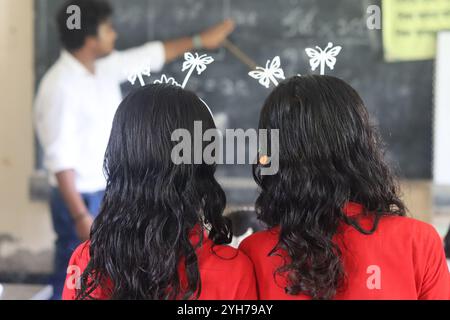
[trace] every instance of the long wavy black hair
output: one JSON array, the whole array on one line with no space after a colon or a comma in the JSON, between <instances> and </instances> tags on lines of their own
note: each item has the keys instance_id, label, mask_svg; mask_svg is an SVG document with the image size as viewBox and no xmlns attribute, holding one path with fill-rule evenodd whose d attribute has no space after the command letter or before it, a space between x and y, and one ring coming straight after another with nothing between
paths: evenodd
<instances>
[{"instance_id":1,"label":"long wavy black hair","mask_svg":"<svg viewBox=\"0 0 450 320\"><path fill-rule=\"evenodd\" d=\"M372 234L376 229L382 215L406 215L406 209L399 196L396 179L383 158L383 145L376 129L369 121L368 113L361 98L353 88L340 79L328 76L302 76L289 79L281 83L265 101L260 117L259 129L279 129L279 172L274 175L261 175L261 163L253 167L254 177L261 190L255 206L258 217L270 227L280 227L279 242L270 254L279 254L280 249L289 255L283 265L275 271L274 277L281 276L288 280L284 291L291 295L306 294L315 299L330 299L345 286L345 271L341 262L341 251L333 240L341 222L349 224L364 234ZM342 209L349 201L363 204L366 214L373 216L373 227L369 230L362 228L357 220L346 215Z\"/></svg>"},{"instance_id":2,"label":"long wavy black hair","mask_svg":"<svg viewBox=\"0 0 450 320\"><path fill-rule=\"evenodd\" d=\"M201 287L197 257L195 251L203 239L204 226L208 226L209 238L217 245L231 242L230 222L222 216L226 200L224 192L214 177L216 165L198 164L174 164L171 157L173 147L178 143L170 138L175 129L187 129L194 140L194 121L201 121L203 130L215 129L213 118L204 103L193 93L174 86L164 85L150 85L141 88L128 95L119 106L113 122L109 143L105 154L104 171L107 178L106 192L99 215L93 224L90 243L90 262L81 277L81 288L77 293L77 299L91 299L95 289L104 287L108 280L111 284L110 299L196 299L200 295ZM194 246L189 239L189 232L199 225L200 242ZM181 284L178 266L184 264L186 284Z\"/></svg>"}]
</instances>

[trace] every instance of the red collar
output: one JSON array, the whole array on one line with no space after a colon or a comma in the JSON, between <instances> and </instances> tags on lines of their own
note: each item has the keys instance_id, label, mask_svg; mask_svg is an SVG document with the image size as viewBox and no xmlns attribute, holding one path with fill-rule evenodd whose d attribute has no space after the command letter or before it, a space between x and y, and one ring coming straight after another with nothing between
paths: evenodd
<instances>
[{"instance_id":1,"label":"red collar","mask_svg":"<svg viewBox=\"0 0 450 320\"><path fill-rule=\"evenodd\" d=\"M364 206L358 203L352 202L347 202L343 207L342 209L343 213L347 215L348 216L353 216L362 214L364 211Z\"/></svg>"},{"instance_id":2,"label":"red collar","mask_svg":"<svg viewBox=\"0 0 450 320\"><path fill-rule=\"evenodd\" d=\"M197 223L191 230L189 233L189 239L191 243L191 244L195 246L201 239L201 235L203 231L203 240L204 242L207 238L208 240L208 235L205 229L201 227L201 223Z\"/></svg>"},{"instance_id":3,"label":"red collar","mask_svg":"<svg viewBox=\"0 0 450 320\"><path fill-rule=\"evenodd\" d=\"M343 206L342 211L345 215L350 216L348 217L359 215L363 213L364 213L365 209L364 206L358 203L349 201ZM275 232L280 232L280 226L278 225L269 230Z\"/></svg>"}]
</instances>

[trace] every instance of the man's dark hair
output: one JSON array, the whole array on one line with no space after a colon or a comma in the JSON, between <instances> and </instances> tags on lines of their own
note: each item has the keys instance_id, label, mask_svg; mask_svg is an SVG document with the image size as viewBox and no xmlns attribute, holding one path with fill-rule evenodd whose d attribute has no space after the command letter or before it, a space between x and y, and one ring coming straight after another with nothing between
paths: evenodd
<instances>
[{"instance_id":1,"label":"man's dark hair","mask_svg":"<svg viewBox=\"0 0 450 320\"><path fill-rule=\"evenodd\" d=\"M107 1L101 0L69 0L59 10L56 17L60 40L64 48L70 51L73 51L82 48L87 37L97 35L99 25L112 16L113 10L111 6ZM72 5L79 6L81 13L81 29L69 29L67 26L67 19L71 16L67 12L67 8Z\"/></svg>"}]
</instances>

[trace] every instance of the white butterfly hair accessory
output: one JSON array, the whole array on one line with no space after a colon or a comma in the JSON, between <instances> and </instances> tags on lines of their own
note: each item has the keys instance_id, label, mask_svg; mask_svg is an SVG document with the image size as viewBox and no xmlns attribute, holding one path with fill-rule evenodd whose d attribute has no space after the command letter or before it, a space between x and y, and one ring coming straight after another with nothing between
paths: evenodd
<instances>
[{"instance_id":1,"label":"white butterfly hair accessory","mask_svg":"<svg viewBox=\"0 0 450 320\"><path fill-rule=\"evenodd\" d=\"M165 83L178 86L185 88L193 72L196 71L199 76L202 73L207 69L207 65L211 64L215 60L211 57L206 55L207 54L199 55L198 53L194 53L186 52L184 55L185 60L182 67L182 72L189 70L181 86L173 77L167 77L166 75L162 75L160 79L153 82L153 83L158 84ZM145 86L144 76L151 77L150 66L145 66L140 69L135 70L129 73L128 80L133 86L138 79L141 85L141 86Z\"/></svg>"},{"instance_id":2,"label":"white butterfly hair accessory","mask_svg":"<svg viewBox=\"0 0 450 320\"><path fill-rule=\"evenodd\" d=\"M265 68L261 67L256 67L256 70L249 72L249 76L259 81L260 84L269 89L270 83L271 83L277 87L279 83L277 79L285 80L285 78L283 69L281 67L280 56L275 56L272 61L268 60Z\"/></svg>"},{"instance_id":3,"label":"white butterfly hair accessory","mask_svg":"<svg viewBox=\"0 0 450 320\"><path fill-rule=\"evenodd\" d=\"M332 71L336 63L336 57L340 52L342 48L341 46L337 46L333 47L333 43L329 42L326 48L322 50L320 47L316 46L316 49L309 48L305 49L306 53L310 58L310 64L312 71L315 71L320 64L320 74L323 75L325 74L325 66L328 66Z\"/></svg>"},{"instance_id":4,"label":"white butterfly hair accessory","mask_svg":"<svg viewBox=\"0 0 450 320\"><path fill-rule=\"evenodd\" d=\"M173 77L168 77L167 75L163 74L160 79L155 80L153 83L156 84L168 84L180 87L184 89L186 86L194 70L196 70L198 75L202 73L207 69L207 65L211 64L215 60L211 57L206 55L207 54L202 55L198 55L198 53L193 54L189 52L184 53L185 62L183 63L182 72L189 70L181 86ZM200 99L211 115L215 123L215 120L213 114L210 108L205 101L200 98Z\"/></svg>"},{"instance_id":5,"label":"white butterfly hair accessory","mask_svg":"<svg viewBox=\"0 0 450 320\"><path fill-rule=\"evenodd\" d=\"M181 86L184 89L188 81L194 70L196 70L198 75L199 75L205 71L207 67L207 65L211 64L214 60L212 57L208 56L205 54L199 56L198 53L193 54L187 51L184 55L185 61L183 64L182 68L182 72L189 70Z\"/></svg>"},{"instance_id":6,"label":"white butterfly hair accessory","mask_svg":"<svg viewBox=\"0 0 450 320\"><path fill-rule=\"evenodd\" d=\"M131 72L128 77L129 82L133 85L135 84L136 80L139 80L141 86L145 86L145 82L143 78L143 76L151 77L151 73L150 66L145 66L140 69L132 72Z\"/></svg>"},{"instance_id":7,"label":"white butterfly hair accessory","mask_svg":"<svg viewBox=\"0 0 450 320\"><path fill-rule=\"evenodd\" d=\"M156 80L152 83L157 84L168 84L181 87L181 85L172 77L167 77L164 73L159 80Z\"/></svg>"}]
</instances>

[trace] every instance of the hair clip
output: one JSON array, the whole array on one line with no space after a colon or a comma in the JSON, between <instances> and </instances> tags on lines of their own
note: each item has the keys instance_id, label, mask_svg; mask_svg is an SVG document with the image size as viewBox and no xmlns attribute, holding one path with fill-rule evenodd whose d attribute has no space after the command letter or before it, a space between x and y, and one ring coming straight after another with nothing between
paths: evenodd
<instances>
[{"instance_id":1,"label":"hair clip","mask_svg":"<svg viewBox=\"0 0 450 320\"><path fill-rule=\"evenodd\" d=\"M185 88L193 72L197 71L198 76L205 71L208 65L210 64L215 60L211 57L206 55L207 54L202 55L198 55L198 53L193 54L187 51L184 55L185 60L182 67L182 72L188 71L186 76L181 85L172 77L167 77L164 73L159 80L155 80L154 83L160 84L165 83L178 86L184 88Z\"/></svg>"},{"instance_id":2,"label":"hair clip","mask_svg":"<svg viewBox=\"0 0 450 320\"><path fill-rule=\"evenodd\" d=\"M259 163L262 165L268 165L270 162L270 158L266 155L262 155L259 159Z\"/></svg>"},{"instance_id":3,"label":"hair clip","mask_svg":"<svg viewBox=\"0 0 450 320\"><path fill-rule=\"evenodd\" d=\"M181 86L183 88L185 88L187 83L191 76L194 70L196 70L198 75L199 75L205 71L207 67L207 65L211 64L214 60L212 57L208 56L205 54L199 56L197 52L196 54L195 52L195 56L188 52L184 54L185 62L183 63L182 72L189 70Z\"/></svg>"},{"instance_id":4,"label":"hair clip","mask_svg":"<svg viewBox=\"0 0 450 320\"><path fill-rule=\"evenodd\" d=\"M150 77L151 75L150 66L144 66L142 69L131 72L128 77L129 82L133 85L134 85L137 79L138 79L141 85L141 86L145 86L145 82L143 78L143 76L145 76Z\"/></svg>"},{"instance_id":5,"label":"hair clip","mask_svg":"<svg viewBox=\"0 0 450 320\"><path fill-rule=\"evenodd\" d=\"M207 68L207 65L211 64L215 60L211 57L206 55L207 54L200 55L197 53L193 53L187 52L183 55L185 60L182 67L182 72L188 71L186 76L181 85L172 77L168 77L164 73L159 80L155 80L153 83L157 84L161 84L165 83L185 88L188 82L194 71L196 71L198 75L202 74ZM136 71L131 72L128 78L129 82L133 85L135 84L136 80L139 80L141 86L145 86L145 82L143 76L151 77L150 67L146 66L141 69Z\"/></svg>"},{"instance_id":6,"label":"hair clip","mask_svg":"<svg viewBox=\"0 0 450 320\"><path fill-rule=\"evenodd\" d=\"M249 76L259 81L259 83L267 88L269 88L271 81L276 87L279 84L276 78L283 80L285 79L284 72L281 67L280 56L275 56L272 61L268 60L265 68L261 67L256 67L256 70L249 72Z\"/></svg>"},{"instance_id":7,"label":"hair clip","mask_svg":"<svg viewBox=\"0 0 450 320\"><path fill-rule=\"evenodd\" d=\"M155 79L154 84L168 84L181 87L181 85L172 77L168 77L164 74L163 74L160 79L161 80L156 80Z\"/></svg>"},{"instance_id":8,"label":"hair clip","mask_svg":"<svg viewBox=\"0 0 450 320\"><path fill-rule=\"evenodd\" d=\"M212 57L205 55L207 54L200 55L197 53L193 53L187 52L183 55L185 60L182 67L182 72L188 71L181 85L172 77L168 77L167 75L163 74L160 79L154 80L153 84L168 84L180 87L184 89L188 82L194 71L196 71L198 75L202 74L207 68L207 64L208 65L215 61ZM145 67L139 71L131 73L128 79L133 85L138 78L141 85L144 87L145 83L143 79L143 75L150 76L150 67ZM204 100L200 99L207 109L215 122L214 117L211 110Z\"/></svg>"},{"instance_id":9,"label":"hair clip","mask_svg":"<svg viewBox=\"0 0 450 320\"><path fill-rule=\"evenodd\" d=\"M332 71L336 62L336 57L340 52L342 48L341 46L337 46L333 47L333 43L329 42L326 48L323 51L320 47L316 46L317 50L310 48L305 49L306 53L310 58L310 64L312 71L315 71L320 64L320 75L325 75L325 65L329 67Z\"/></svg>"}]
</instances>

